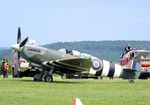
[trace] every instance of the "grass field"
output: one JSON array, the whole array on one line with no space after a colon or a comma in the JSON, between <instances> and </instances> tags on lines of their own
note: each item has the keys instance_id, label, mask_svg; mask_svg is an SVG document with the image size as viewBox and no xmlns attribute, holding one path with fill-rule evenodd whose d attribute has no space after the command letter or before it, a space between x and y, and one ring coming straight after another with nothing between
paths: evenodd
<instances>
[{"instance_id":1,"label":"grass field","mask_svg":"<svg viewBox=\"0 0 150 105\"><path fill-rule=\"evenodd\" d=\"M0 78L0 105L71 105L72 101L76 98L80 98L84 105L149 105L150 103L150 80L135 80L135 83L133 84L128 83L128 81L120 79L109 80L108 78L104 78L103 80L95 80L91 79L83 80L73 80L65 79L61 80L60 78L56 77L54 77L54 82L52 83L39 82L35 82L31 79L33 78L14 79L10 78L6 79Z\"/></svg>"}]
</instances>

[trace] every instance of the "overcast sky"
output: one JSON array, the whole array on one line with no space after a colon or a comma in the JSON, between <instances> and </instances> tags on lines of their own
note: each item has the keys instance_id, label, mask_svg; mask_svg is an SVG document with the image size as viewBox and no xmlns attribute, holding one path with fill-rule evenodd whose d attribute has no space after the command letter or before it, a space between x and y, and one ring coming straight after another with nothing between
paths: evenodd
<instances>
[{"instance_id":1,"label":"overcast sky","mask_svg":"<svg viewBox=\"0 0 150 105\"><path fill-rule=\"evenodd\" d=\"M90 41L113 40L150 40L150 0L1 0L0 3L0 47L9 47L16 42L17 29L20 25L22 32L23 39L28 36L30 39L34 39L40 44L45 44L57 42L74 41Z\"/></svg>"}]
</instances>

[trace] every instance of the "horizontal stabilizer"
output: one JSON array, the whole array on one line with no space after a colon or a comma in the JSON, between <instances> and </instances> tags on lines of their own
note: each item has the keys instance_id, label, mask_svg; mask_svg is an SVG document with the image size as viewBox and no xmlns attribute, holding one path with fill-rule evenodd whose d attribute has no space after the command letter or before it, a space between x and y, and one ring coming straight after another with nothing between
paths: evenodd
<instances>
[{"instance_id":1,"label":"horizontal stabilizer","mask_svg":"<svg viewBox=\"0 0 150 105\"><path fill-rule=\"evenodd\" d=\"M137 70L133 69L123 69L123 70L120 77L124 79L134 79L139 77L138 72Z\"/></svg>"},{"instance_id":2,"label":"horizontal stabilizer","mask_svg":"<svg viewBox=\"0 0 150 105\"><path fill-rule=\"evenodd\" d=\"M134 70L134 72L138 70L134 69L132 69L126 68L122 70L129 72L133 72Z\"/></svg>"}]
</instances>

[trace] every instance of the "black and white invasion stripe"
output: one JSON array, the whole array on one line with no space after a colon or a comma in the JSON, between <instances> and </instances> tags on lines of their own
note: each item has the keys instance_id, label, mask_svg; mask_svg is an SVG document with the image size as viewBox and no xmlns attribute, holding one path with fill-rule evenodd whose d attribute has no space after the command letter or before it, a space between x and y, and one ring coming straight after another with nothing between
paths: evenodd
<instances>
[{"instance_id":1,"label":"black and white invasion stripe","mask_svg":"<svg viewBox=\"0 0 150 105\"><path fill-rule=\"evenodd\" d=\"M97 75L95 76L100 76L115 77L120 77L121 74L123 69L122 70L122 66L118 64L115 64L115 63L104 60L100 61L103 62L100 64L102 64L100 69L98 70L93 68L93 66L90 70L90 73L93 74Z\"/></svg>"}]
</instances>

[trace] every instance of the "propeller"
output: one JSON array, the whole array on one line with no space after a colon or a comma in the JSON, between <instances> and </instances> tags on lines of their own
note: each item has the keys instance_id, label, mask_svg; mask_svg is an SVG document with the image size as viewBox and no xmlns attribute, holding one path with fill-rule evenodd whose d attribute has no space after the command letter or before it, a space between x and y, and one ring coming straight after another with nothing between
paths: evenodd
<instances>
[{"instance_id":1,"label":"propeller","mask_svg":"<svg viewBox=\"0 0 150 105\"><path fill-rule=\"evenodd\" d=\"M21 30L19 26L18 30L17 39L17 44L12 45L12 49L16 50L14 51L17 52L18 56L18 61L20 58L20 52L22 51L22 47L27 43L28 39L28 37L26 38L21 42Z\"/></svg>"},{"instance_id":2,"label":"propeller","mask_svg":"<svg viewBox=\"0 0 150 105\"><path fill-rule=\"evenodd\" d=\"M22 49L23 51L23 46L27 43L28 39L28 37L26 38L21 42L21 31L20 27L18 27L17 40L17 44L12 45L12 49L16 52L13 53L13 59L15 63L16 61L17 66L16 67L18 68L16 72L17 73L12 75L18 75L18 72L20 68L20 63L19 62L21 55ZM17 56L14 55L18 54L17 55Z\"/></svg>"},{"instance_id":3,"label":"propeller","mask_svg":"<svg viewBox=\"0 0 150 105\"><path fill-rule=\"evenodd\" d=\"M17 39L17 44L12 45L12 49L14 49L17 53L18 51L18 60L20 57L20 52L21 52L23 48L22 47L27 43L28 39L28 37L26 38L21 42L21 31L19 26L18 30Z\"/></svg>"}]
</instances>

